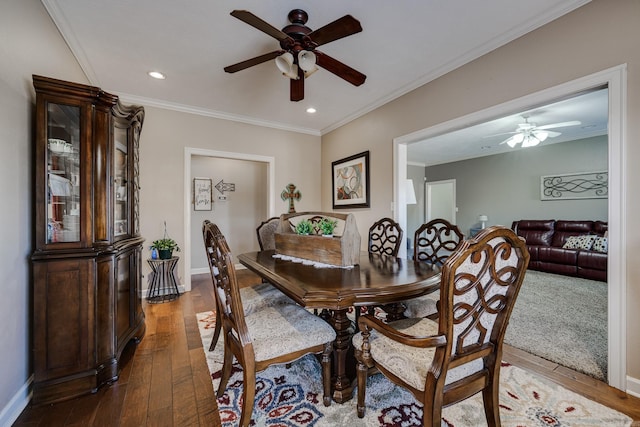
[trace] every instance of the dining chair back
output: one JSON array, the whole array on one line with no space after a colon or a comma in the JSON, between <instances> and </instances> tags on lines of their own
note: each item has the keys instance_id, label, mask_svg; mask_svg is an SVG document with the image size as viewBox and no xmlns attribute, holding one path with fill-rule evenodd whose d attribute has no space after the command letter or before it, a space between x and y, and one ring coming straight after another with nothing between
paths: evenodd
<instances>
[{"instance_id":1,"label":"dining chair back","mask_svg":"<svg viewBox=\"0 0 640 427\"><path fill-rule=\"evenodd\" d=\"M425 262L437 265L442 265L449 256L458 246L464 239L464 235L457 226L452 224L444 219L434 219L421 226L415 231L414 240L414 260Z\"/></svg>"},{"instance_id":2,"label":"dining chair back","mask_svg":"<svg viewBox=\"0 0 640 427\"><path fill-rule=\"evenodd\" d=\"M403 231L399 224L392 219L388 218L382 218L374 223L369 229L368 242L368 252L373 253L377 253L397 257L402 239L403 235Z\"/></svg>"},{"instance_id":3,"label":"dining chair back","mask_svg":"<svg viewBox=\"0 0 640 427\"><path fill-rule=\"evenodd\" d=\"M498 392L503 340L510 316L524 277L529 260L529 255L524 241L508 228L495 226L481 231L477 236L463 242L442 266L440 297L441 310L438 322L423 318L402 320L386 324L369 315L361 316L359 322L360 333L354 336L354 345L358 362L357 373L358 394L357 409L359 418L364 416L367 370L375 368L394 382L408 389L423 405L423 426L441 426L442 408L466 399L481 391L488 426L500 426Z\"/></svg>"},{"instance_id":4,"label":"dining chair back","mask_svg":"<svg viewBox=\"0 0 640 427\"><path fill-rule=\"evenodd\" d=\"M446 260L458 247L464 239L464 235L456 225L450 223L444 219L435 219L423 225L416 230L414 238L414 252L413 256L414 260L436 265L441 266ZM425 295L404 302L405 308L403 314L407 318L416 317L427 317L436 318L438 311L438 302L439 296L436 292L431 294Z\"/></svg>"},{"instance_id":5,"label":"dining chair back","mask_svg":"<svg viewBox=\"0 0 640 427\"><path fill-rule=\"evenodd\" d=\"M240 294L243 302L244 314L249 315L254 312L270 306L277 306L289 304L295 304L295 302L277 289L272 285L264 281L261 283L245 286L240 289ZM211 223L208 219L203 222L202 231L206 255L215 289L216 285L216 278L219 274L220 268L225 267L220 265L220 256L218 247L214 239L223 235L216 224ZM209 351L213 351L219 339L222 327L221 314L221 309L216 306L215 314L216 320L214 328L214 332L211 343L209 347Z\"/></svg>"},{"instance_id":6,"label":"dining chair back","mask_svg":"<svg viewBox=\"0 0 640 427\"><path fill-rule=\"evenodd\" d=\"M259 225L256 230L258 243L261 251L266 250L275 250L275 232L277 231L280 219L277 217L271 217Z\"/></svg>"},{"instance_id":7,"label":"dining chair back","mask_svg":"<svg viewBox=\"0 0 640 427\"><path fill-rule=\"evenodd\" d=\"M244 427L249 425L252 415L256 389L256 373L261 371L274 364L288 364L309 353L322 354L322 369L323 399L324 405L329 406L331 398L330 383L330 356L332 349L332 344L336 337L335 330L327 322L295 304L267 306L246 316L237 280L232 255L225 238L214 223L205 224L212 247L210 254L211 264L216 267L217 273L213 275L217 305L220 312L224 342L224 360L217 397L223 396L232 373L234 357L242 367L243 383L241 416L239 425Z\"/></svg>"}]
</instances>

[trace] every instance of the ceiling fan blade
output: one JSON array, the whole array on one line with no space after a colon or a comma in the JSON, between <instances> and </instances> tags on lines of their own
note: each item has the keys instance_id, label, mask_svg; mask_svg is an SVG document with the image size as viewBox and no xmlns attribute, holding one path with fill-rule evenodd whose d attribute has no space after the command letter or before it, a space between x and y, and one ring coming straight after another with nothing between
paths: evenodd
<instances>
[{"instance_id":1,"label":"ceiling fan blade","mask_svg":"<svg viewBox=\"0 0 640 427\"><path fill-rule=\"evenodd\" d=\"M259 64L275 58L281 55L284 51L278 50L265 54L225 67L223 71L230 73L234 73L242 70Z\"/></svg>"},{"instance_id":2,"label":"ceiling fan blade","mask_svg":"<svg viewBox=\"0 0 640 427\"><path fill-rule=\"evenodd\" d=\"M546 132L548 137L550 138L554 138L557 136L561 135L563 134L559 132L555 132L551 130L546 130L542 132ZM539 129L537 129L533 131L534 136L538 130Z\"/></svg>"},{"instance_id":3,"label":"ceiling fan blade","mask_svg":"<svg viewBox=\"0 0 640 427\"><path fill-rule=\"evenodd\" d=\"M244 10L233 10L230 14L240 20L269 35L281 42L288 39L293 43L293 41L290 36L248 11Z\"/></svg>"},{"instance_id":4,"label":"ceiling fan blade","mask_svg":"<svg viewBox=\"0 0 640 427\"><path fill-rule=\"evenodd\" d=\"M295 102L300 101L304 99L304 71L300 68L298 68L298 79L290 79L290 100Z\"/></svg>"},{"instance_id":5,"label":"ceiling fan blade","mask_svg":"<svg viewBox=\"0 0 640 427\"><path fill-rule=\"evenodd\" d=\"M317 65L356 86L362 85L366 79L366 75L365 75L341 62L319 51L314 51L317 59Z\"/></svg>"},{"instance_id":6,"label":"ceiling fan blade","mask_svg":"<svg viewBox=\"0 0 640 427\"><path fill-rule=\"evenodd\" d=\"M334 41L339 39L362 31L361 23L350 15L346 15L308 34L308 37L318 46Z\"/></svg>"},{"instance_id":7,"label":"ceiling fan blade","mask_svg":"<svg viewBox=\"0 0 640 427\"><path fill-rule=\"evenodd\" d=\"M579 121L569 121L567 122L557 123L546 125L540 126L536 126L536 129L541 130L556 128L563 127L567 127L572 126L579 125L582 123Z\"/></svg>"}]
</instances>

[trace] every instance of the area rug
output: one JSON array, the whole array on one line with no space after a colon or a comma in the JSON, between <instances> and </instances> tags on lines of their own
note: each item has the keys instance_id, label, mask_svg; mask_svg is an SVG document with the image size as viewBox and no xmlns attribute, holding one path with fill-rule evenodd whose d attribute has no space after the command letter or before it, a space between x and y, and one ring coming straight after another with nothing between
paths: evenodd
<instances>
[{"instance_id":1,"label":"area rug","mask_svg":"<svg viewBox=\"0 0 640 427\"><path fill-rule=\"evenodd\" d=\"M408 391L393 384L380 374L371 376L367 384L365 418L357 418L355 398L343 404L333 402L329 408L322 404L321 366L314 356L309 355L300 359L287 368L283 365L273 366L258 374L256 384L256 396L251 425L258 426L284 427L361 426L366 427L421 426L422 406ZM514 366L503 364L501 371L500 404L502 425L506 427L623 426L630 426L632 420L625 415L576 394L553 383L530 374ZM480 394L471 399L444 409L442 423L444 427L477 427L486 425ZM240 417L240 402L242 394L242 373L240 365L236 365L224 395L217 400L223 427L237 427ZM216 316L211 312L197 314L199 328L212 380L214 391L218 387L222 365L223 343L221 339L213 352L208 351Z\"/></svg>"},{"instance_id":2,"label":"area rug","mask_svg":"<svg viewBox=\"0 0 640 427\"><path fill-rule=\"evenodd\" d=\"M591 376L602 381L607 381L607 291L607 283L603 282L528 270L514 307L505 337L505 343L564 366Z\"/></svg>"}]
</instances>

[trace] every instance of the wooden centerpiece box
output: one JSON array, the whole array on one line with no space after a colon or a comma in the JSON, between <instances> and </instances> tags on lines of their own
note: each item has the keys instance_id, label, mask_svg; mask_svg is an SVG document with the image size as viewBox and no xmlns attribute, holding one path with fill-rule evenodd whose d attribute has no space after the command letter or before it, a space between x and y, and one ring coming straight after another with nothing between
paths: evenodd
<instances>
[{"instance_id":1,"label":"wooden centerpiece box","mask_svg":"<svg viewBox=\"0 0 640 427\"><path fill-rule=\"evenodd\" d=\"M302 213L281 214L279 226L275 234L275 251L279 254L300 258L322 263L339 266L351 266L359 264L360 252L360 235L358 231L354 215L329 212L302 212ZM337 222L336 228L332 237L323 236L320 225L324 217ZM299 222L307 219L312 225L312 232L308 235L301 235L296 233L296 227Z\"/></svg>"}]
</instances>

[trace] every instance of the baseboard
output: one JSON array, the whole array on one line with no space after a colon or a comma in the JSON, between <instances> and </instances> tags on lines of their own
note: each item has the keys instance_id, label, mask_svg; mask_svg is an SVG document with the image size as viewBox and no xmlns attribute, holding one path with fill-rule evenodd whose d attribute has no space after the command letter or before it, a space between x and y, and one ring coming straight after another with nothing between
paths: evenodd
<instances>
[{"instance_id":1,"label":"baseboard","mask_svg":"<svg viewBox=\"0 0 640 427\"><path fill-rule=\"evenodd\" d=\"M208 274L210 273L210 271L208 267L204 267L206 268L192 268L191 271L191 275Z\"/></svg>"},{"instance_id":2,"label":"baseboard","mask_svg":"<svg viewBox=\"0 0 640 427\"><path fill-rule=\"evenodd\" d=\"M9 426L13 425L23 411L27 406L31 398L31 385L33 381L33 376L30 376L26 383L18 390L14 396L2 410L0 413L0 426Z\"/></svg>"},{"instance_id":3,"label":"baseboard","mask_svg":"<svg viewBox=\"0 0 640 427\"><path fill-rule=\"evenodd\" d=\"M640 379L635 378L628 376L627 375L626 384L626 391L628 394L638 398L640 398Z\"/></svg>"}]
</instances>

